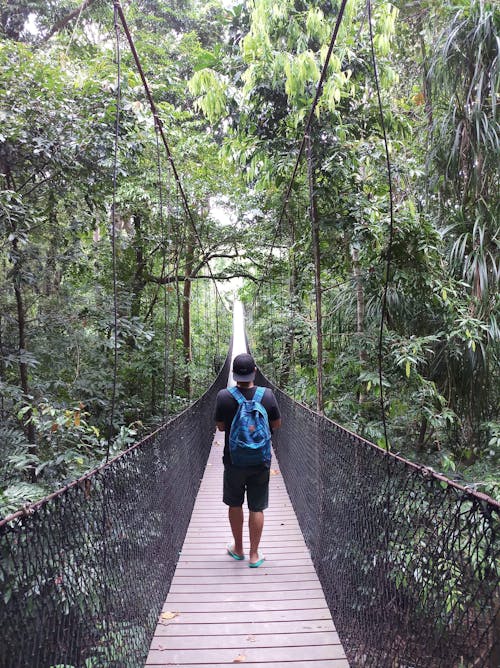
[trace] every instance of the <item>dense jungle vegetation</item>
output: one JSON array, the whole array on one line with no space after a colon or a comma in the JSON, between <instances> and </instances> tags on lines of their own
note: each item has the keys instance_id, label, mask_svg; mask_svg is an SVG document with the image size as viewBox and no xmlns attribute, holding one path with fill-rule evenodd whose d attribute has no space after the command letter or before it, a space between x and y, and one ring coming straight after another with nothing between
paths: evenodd
<instances>
[{"instance_id":1,"label":"dense jungle vegetation","mask_svg":"<svg viewBox=\"0 0 500 668\"><path fill-rule=\"evenodd\" d=\"M137 69L121 30L119 87L113 6L111 0L3 0L0 4L0 177L0 511L2 515L38 498L104 461L109 436L114 454L188 404L208 386L226 355L231 330L230 307L235 290L247 306L251 346L264 372L291 395L374 442L382 444L378 343L390 224L389 184L372 58L366 0L349 0L306 148L285 208L284 199L341 2L250 0L246 2L179 0L126 0L122 2L195 221L191 225L155 127ZM382 349L384 391L391 449L500 498L500 468L498 283L500 130L496 108L500 77L500 8L494 0L373 0L372 29L392 171L394 231ZM116 238L117 348L116 409L109 435L115 350L113 257L109 238ZM116 188L113 196L117 93L120 89Z\"/></svg>"}]
</instances>

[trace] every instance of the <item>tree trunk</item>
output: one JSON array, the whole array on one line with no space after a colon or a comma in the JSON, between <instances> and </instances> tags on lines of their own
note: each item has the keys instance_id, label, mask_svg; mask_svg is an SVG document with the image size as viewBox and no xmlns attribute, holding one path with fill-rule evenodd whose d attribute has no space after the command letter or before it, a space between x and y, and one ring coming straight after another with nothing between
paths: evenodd
<instances>
[{"instance_id":1,"label":"tree trunk","mask_svg":"<svg viewBox=\"0 0 500 668\"><path fill-rule=\"evenodd\" d=\"M322 324L322 299L321 276L321 259L319 229L319 221L317 212L315 188L314 159L310 135L308 135L306 149L309 192L309 209L310 213L315 274L316 333L317 341L317 411L322 415L324 406L323 393L323 347Z\"/></svg>"},{"instance_id":2,"label":"tree trunk","mask_svg":"<svg viewBox=\"0 0 500 668\"><path fill-rule=\"evenodd\" d=\"M18 328L19 360L20 385L27 402L30 393L29 388L29 379L28 366L27 362L23 360L23 356L27 349L26 342L26 322L24 302L21 288L19 282L19 278L15 275L13 283L17 309ZM31 409L24 414L24 428L28 441L31 445L29 450L32 454L35 450L36 436L35 427L31 420L32 414ZM33 483L35 479L35 472L32 468L30 476Z\"/></svg>"},{"instance_id":3,"label":"tree trunk","mask_svg":"<svg viewBox=\"0 0 500 668\"><path fill-rule=\"evenodd\" d=\"M61 272L57 267L57 259L60 240L58 238L57 230L59 229L57 215L57 203L54 191L51 191L48 197L48 218L50 227L52 231L50 238L50 242L46 257L44 277L42 289L45 296L50 296L57 293L60 287L61 280L62 276Z\"/></svg>"},{"instance_id":4,"label":"tree trunk","mask_svg":"<svg viewBox=\"0 0 500 668\"><path fill-rule=\"evenodd\" d=\"M419 435L417 443L417 451L422 452L424 448L425 439L427 430L428 422L424 415L421 422L419 431Z\"/></svg>"},{"instance_id":5,"label":"tree trunk","mask_svg":"<svg viewBox=\"0 0 500 668\"><path fill-rule=\"evenodd\" d=\"M3 345L3 318L0 312L0 382L4 382L6 377L6 369L4 356ZM0 395L0 418L2 422L5 420L5 414L4 395L2 392Z\"/></svg>"},{"instance_id":6,"label":"tree trunk","mask_svg":"<svg viewBox=\"0 0 500 668\"><path fill-rule=\"evenodd\" d=\"M69 23L80 16L82 12L96 2L96 0L84 0L80 7L70 12L56 23L49 32L42 40L43 43L51 39L51 37L65 28L66 28Z\"/></svg>"},{"instance_id":7,"label":"tree trunk","mask_svg":"<svg viewBox=\"0 0 500 668\"><path fill-rule=\"evenodd\" d=\"M294 222L290 217L289 221L290 223L291 235L289 253L289 266L290 270L289 279L289 294L290 314L289 329L287 333L284 349L280 381L280 386L285 387L289 381L290 377L290 371L294 363L295 326L294 319L294 306L296 302L297 270L294 247L295 241L295 227Z\"/></svg>"},{"instance_id":8,"label":"tree trunk","mask_svg":"<svg viewBox=\"0 0 500 668\"><path fill-rule=\"evenodd\" d=\"M191 311L190 306L192 282L192 275L194 260L194 240L192 234L188 234L185 266L185 278L183 288L183 301L182 306L183 328L183 344L184 358L186 366L184 380L184 388L188 397L190 398L192 389L191 385L190 370L189 365L192 359L191 342Z\"/></svg>"},{"instance_id":9,"label":"tree trunk","mask_svg":"<svg viewBox=\"0 0 500 668\"><path fill-rule=\"evenodd\" d=\"M12 257L16 259L13 272L12 279L13 286L16 302L18 326L19 362L20 386L27 402L29 401L29 379L28 364L23 358L24 354L27 349L26 344L26 317L20 277L20 263L18 255L18 240L16 236L16 228L14 224L11 231L13 236L12 247ZM29 444L31 444L29 450L33 454L36 449L36 434L35 427L31 420L32 415L32 411L30 410L23 415L23 427ZM9 189L15 190L15 184L8 163L4 167L6 175L6 184ZM34 482L36 478L35 470L33 466L30 473L31 482Z\"/></svg>"},{"instance_id":10,"label":"tree trunk","mask_svg":"<svg viewBox=\"0 0 500 668\"><path fill-rule=\"evenodd\" d=\"M131 305L131 317L140 317L142 293L146 284L144 273L145 265L144 251L142 231L142 221L140 215L134 214L133 218L134 232L134 242L133 244L135 256L135 270L132 287L133 295Z\"/></svg>"},{"instance_id":11,"label":"tree trunk","mask_svg":"<svg viewBox=\"0 0 500 668\"><path fill-rule=\"evenodd\" d=\"M351 255L352 259L353 275L356 288L356 330L358 335L357 340L358 341L359 357L360 366L363 367L367 358L365 349L363 345L362 336L364 332L365 306L364 292L359 261L359 252L357 248L351 246ZM358 402L361 406L365 399L364 394L360 391L358 398Z\"/></svg>"},{"instance_id":12,"label":"tree trunk","mask_svg":"<svg viewBox=\"0 0 500 668\"><path fill-rule=\"evenodd\" d=\"M423 32L422 18L420 17L416 26L419 36L422 60L423 87L425 110L428 126L428 133L429 139L432 132L433 124L433 111L432 102L431 87L428 76L427 55L426 47Z\"/></svg>"}]
</instances>

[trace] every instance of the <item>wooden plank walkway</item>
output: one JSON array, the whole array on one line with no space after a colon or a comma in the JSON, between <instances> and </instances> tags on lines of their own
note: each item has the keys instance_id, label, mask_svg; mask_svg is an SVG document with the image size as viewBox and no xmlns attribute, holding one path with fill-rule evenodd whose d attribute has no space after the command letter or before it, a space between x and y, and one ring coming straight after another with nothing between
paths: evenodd
<instances>
[{"instance_id":1,"label":"wooden plank walkway","mask_svg":"<svg viewBox=\"0 0 500 668\"><path fill-rule=\"evenodd\" d=\"M228 666L240 664L260 668L347 668L349 664L333 624L322 590L276 463L273 458L270 492L270 506L265 512L265 524L260 550L266 557L265 563L258 569L249 569L247 560L237 562L226 554L226 546L231 537L227 516L227 507L222 504L222 465L223 433L217 432L180 557L168 595L163 608L145 666L186 666L193 668ZM246 526L244 547L248 550L248 530Z\"/></svg>"}]
</instances>

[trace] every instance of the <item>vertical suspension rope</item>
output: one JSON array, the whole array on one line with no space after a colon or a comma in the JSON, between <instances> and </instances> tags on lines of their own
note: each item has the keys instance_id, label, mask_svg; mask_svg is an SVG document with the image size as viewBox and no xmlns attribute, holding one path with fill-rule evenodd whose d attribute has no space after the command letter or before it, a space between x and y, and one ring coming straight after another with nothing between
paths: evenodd
<instances>
[{"instance_id":1,"label":"vertical suspension rope","mask_svg":"<svg viewBox=\"0 0 500 668\"><path fill-rule=\"evenodd\" d=\"M387 433L385 400L383 386L383 343L384 325L387 314L387 298L390 276L394 230L394 217L392 175L384 113L381 97L377 65L375 56L372 17L372 9L371 0L367 0L368 21L369 27L371 55L374 78L376 87L378 104L381 126L383 135L389 192L389 205L390 211L389 234L387 249L385 269L385 277L382 297L381 312L378 347L378 369L380 389L380 404L384 435L385 449L389 452L389 445Z\"/></svg>"},{"instance_id":2,"label":"vertical suspension rope","mask_svg":"<svg viewBox=\"0 0 500 668\"><path fill-rule=\"evenodd\" d=\"M215 291L215 314L216 336L216 361L217 373L218 371L220 355L220 342L219 319L219 301L217 293ZM212 285L211 288L215 290L215 286Z\"/></svg>"},{"instance_id":3,"label":"vertical suspension rope","mask_svg":"<svg viewBox=\"0 0 500 668\"><path fill-rule=\"evenodd\" d=\"M212 370L211 358L213 349L213 341L212 337L200 337L205 339L206 345L204 356L206 368L206 382L209 383L211 378ZM210 321L210 305L209 301L210 295L210 286L204 285L203 290L205 319L205 323L214 336Z\"/></svg>"},{"instance_id":4,"label":"vertical suspension rope","mask_svg":"<svg viewBox=\"0 0 500 668\"><path fill-rule=\"evenodd\" d=\"M162 254L162 267L160 277L163 283L163 305L164 327L164 358L163 363L164 367L163 371L164 379L162 409L163 422L166 422L168 418L168 362L169 352L168 329L168 312L166 275L167 271L166 254L166 238L164 214L163 189L163 179L159 138L159 134L156 116L155 119L156 156L157 162L158 186L158 202L161 232Z\"/></svg>"},{"instance_id":5,"label":"vertical suspension rope","mask_svg":"<svg viewBox=\"0 0 500 668\"><path fill-rule=\"evenodd\" d=\"M384 327L387 311L387 296L390 277L394 228L393 198L391 165L388 146L383 107L381 97L377 65L375 54L373 33L371 0L367 0L368 21L370 38L370 47L373 71L377 94L378 107L383 135L389 192L389 208L390 212L389 233L385 269L385 277L382 298L378 348L378 370L380 390L380 407L383 427L386 456L386 465L387 483L385 499L385 527L383 532L385 543L385 551L388 555L391 536L391 525L392 509L391 488L392 480L391 461L389 455L389 444L387 430L385 399L383 384L383 345ZM386 606L383 611L384 616L388 614ZM393 636L392 645L396 642L395 636ZM392 595L388 593L388 599Z\"/></svg>"},{"instance_id":6,"label":"vertical suspension rope","mask_svg":"<svg viewBox=\"0 0 500 668\"><path fill-rule=\"evenodd\" d=\"M348 0L341 0L341 2L333 31L320 75L315 94L305 125L303 134L292 173L283 202L278 220L274 230L274 234L268 259L268 263L271 262L274 247L282 221L287 211L291 196L293 186L306 145L317 106L322 95L328 68L336 41L341 25ZM257 289L258 294L264 280L264 275L259 282Z\"/></svg>"},{"instance_id":7,"label":"vertical suspension rope","mask_svg":"<svg viewBox=\"0 0 500 668\"><path fill-rule=\"evenodd\" d=\"M116 102L115 134L114 139L113 164L113 185L111 227L112 270L113 294L113 330L114 334L113 355L113 375L111 404L106 452L106 464L109 462L114 420L116 397L118 357L118 312L116 246L116 211L117 189L118 153L120 122L121 92L121 67L120 34L116 2L114 8L115 54L117 69ZM103 488L102 521L101 529L102 533L103 565L104 578L103 591L104 608L103 621L104 633L109 634L111 630L110 615L110 595L108 581L106 577L108 570L107 566L109 557L108 548L109 504L106 470L103 475Z\"/></svg>"},{"instance_id":8,"label":"vertical suspension rope","mask_svg":"<svg viewBox=\"0 0 500 668\"><path fill-rule=\"evenodd\" d=\"M185 225L179 233L179 242L177 246L174 265L173 269L175 278L176 308L176 315L173 334L173 340L175 343L179 335L179 331L181 315L181 305L179 289L180 254L185 245L186 231ZM174 393L177 374L176 353L176 344L174 343L172 354L172 371L171 392ZM179 190L177 182L176 184L175 211L176 221L181 220L181 209L179 201Z\"/></svg>"},{"instance_id":9,"label":"vertical suspension rope","mask_svg":"<svg viewBox=\"0 0 500 668\"><path fill-rule=\"evenodd\" d=\"M109 461L111 442L113 434L113 428L116 400L117 374L118 350L118 312L116 250L116 210L117 188L118 154L118 150L120 123L121 89L121 63L120 40L120 31L118 19L118 13L117 4L115 1L114 10L115 46L116 52L117 74L115 131L114 142L113 167L113 185L111 229L112 267L113 295L113 329L114 333L113 356L113 376L111 406L108 433L106 456L106 462Z\"/></svg>"},{"instance_id":10,"label":"vertical suspension rope","mask_svg":"<svg viewBox=\"0 0 500 668\"><path fill-rule=\"evenodd\" d=\"M290 366L289 383L293 389L293 398L296 398L295 358L295 295L297 287L295 283L295 225L289 212L287 217L290 231L290 241L288 255L288 260L289 280L288 284L289 290L289 313L290 321L288 334L290 341L290 353L289 362Z\"/></svg>"},{"instance_id":11,"label":"vertical suspension rope","mask_svg":"<svg viewBox=\"0 0 500 668\"><path fill-rule=\"evenodd\" d=\"M317 360L316 367L317 382L316 383L317 390L316 409L319 414L323 414L323 356L322 315L321 259L320 248L320 227L316 203L315 182L314 171L315 171L313 150L310 130L306 139L307 178L308 182L309 202L309 213L311 228L311 239L314 268L315 321L316 325Z\"/></svg>"}]
</instances>

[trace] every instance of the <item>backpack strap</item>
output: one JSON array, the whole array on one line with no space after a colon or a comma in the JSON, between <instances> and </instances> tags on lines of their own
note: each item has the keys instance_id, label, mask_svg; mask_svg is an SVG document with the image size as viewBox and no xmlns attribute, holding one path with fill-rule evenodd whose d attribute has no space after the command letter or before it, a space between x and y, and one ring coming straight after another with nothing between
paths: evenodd
<instances>
[{"instance_id":1,"label":"backpack strap","mask_svg":"<svg viewBox=\"0 0 500 668\"><path fill-rule=\"evenodd\" d=\"M235 400L237 400L240 405L247 400L245 398L242 394L240 390L235 386L228 388L228 390ZM265 387L258 386L251 401L255 401L261 404L265 393Z\"/></svg>"},{"instance_id":2,"label":"backpack strap","mask_svg":"<svg viewBox=\"0 0 500 668\"><path fill-rule=\"evenodd\" d=\"M232 387L228 388L227 388L230 393L233 397L238 403L240 405L246 401L245 397L242 394L239 389L235 386Z\"/></svg>"},{"instance_id":3,"label":"backpack strap","mask_svg":"<svg viewBox=\"0 0 500 668\"><path fill-rule=\"evenodd\" d=\"M254 392L253 401L260 403L262 403L262 400L264 396L265 390L265 388L263 387L258 386L255 393Z\"/></svg>"}]
</instances>

